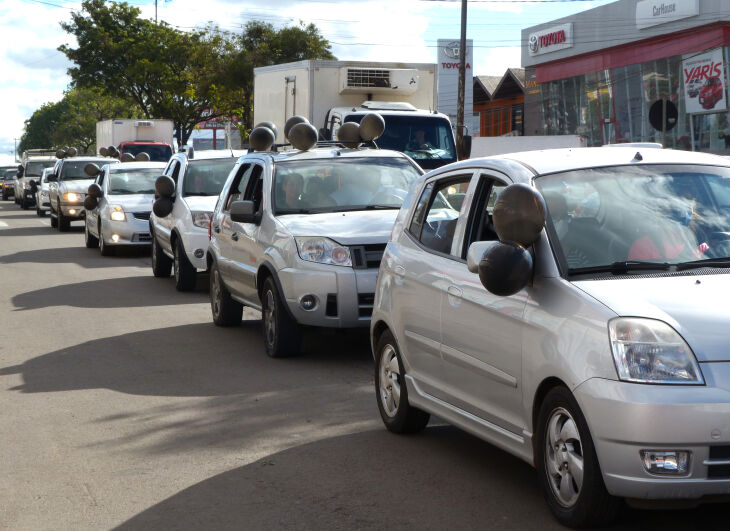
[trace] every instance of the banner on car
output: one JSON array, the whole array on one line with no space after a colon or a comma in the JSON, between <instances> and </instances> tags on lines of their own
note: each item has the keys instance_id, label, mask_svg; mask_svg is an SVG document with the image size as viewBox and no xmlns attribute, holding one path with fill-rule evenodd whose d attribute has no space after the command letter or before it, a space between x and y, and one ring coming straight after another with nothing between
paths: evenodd
<instances>
[{"instance_id":1,"label":"banner on car","mask_svg":"<svg viewBox=\"0 0 730 531\"><path fill-rule=\"evenodd\" d=\"M682 62L684 93L687 113L699 113L723 111L727 109L726 98L726 78L724 66L722 49L718 48L704 53L685 56Z\"/></svg>"}]
</instances>

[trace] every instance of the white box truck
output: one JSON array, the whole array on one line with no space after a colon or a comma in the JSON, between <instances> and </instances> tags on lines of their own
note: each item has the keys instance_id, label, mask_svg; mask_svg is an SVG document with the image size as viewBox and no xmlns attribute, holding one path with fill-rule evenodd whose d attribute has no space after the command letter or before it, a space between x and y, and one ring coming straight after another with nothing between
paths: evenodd
<instances>
[{"instance_id":1,"label":"white box truck","mask_svg":"<svg viewBox=\"0 0 730 531\"><path fill-rule=\"evenodd\" d=\"M318 130L321 140L336 139L336 133L341 124L348 121L359 122L366 113L375 111L381 114L386 122L385 132L377 141L378 147L405 152L426 170L434 168L456 161L454 134L448 116L437 112L436 65L428 63L381 63L350 61L306 60L298 62L254 68L254 122L270 121L277 125L279 132L276 142L284 144L283 126L287 119L295 115L305 116Z\"/></svg>"},{"instance_id":2,"label":"white box truck","mask_svg":"<svg viewBox=\"0 0 730 531\"><path fill-rule=\"evenodd\" d=\"M111 146L115 147L120 154L129 153L135 156L141 152L147 153L152 161L167 162L173 153L172 147L174 126L172 120L160 119L110 119L96 122L97 153L103 147L107 148Z\"/></svg>"}]
</instances>

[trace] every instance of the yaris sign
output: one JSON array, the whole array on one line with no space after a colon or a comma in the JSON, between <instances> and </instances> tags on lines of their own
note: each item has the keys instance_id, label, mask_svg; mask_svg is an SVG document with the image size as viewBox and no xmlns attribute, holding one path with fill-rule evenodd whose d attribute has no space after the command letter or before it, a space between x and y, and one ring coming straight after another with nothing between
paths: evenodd
<instances>
[{"instance_id":1,"label":"yaris sign","mask_svg":"<svg viewBox=\"0 0 730 531\"><path fill-rule=\"evenodd\" d=\"M572 23L562 25L549 28L530 34L528 38L528 50L530 55L533 56L573 47L573 27Z\"/></svg>"},{"instance_id":2,"label":"yaris sign","mask_svg":"<svg viewBox=\"0 0 730 531\"><path fill-rule=\"evenodd\" d=\"M690 113L715 112L726 110L726 104L725 96L726 90L722 48L718 48L698 55L692 54L684 59L682 63L683 80L686 111Z\"/></svg>"}]
</instances>

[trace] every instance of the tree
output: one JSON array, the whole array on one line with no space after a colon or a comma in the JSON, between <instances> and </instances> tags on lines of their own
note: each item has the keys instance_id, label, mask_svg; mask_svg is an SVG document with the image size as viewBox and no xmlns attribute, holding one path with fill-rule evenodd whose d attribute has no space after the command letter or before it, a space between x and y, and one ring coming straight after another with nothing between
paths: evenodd
<instances>
[{"instance_id":1,"label":"tree","mask_svg":"<svg viewBox=\"0 0 730 531\"><path fill-rule=\"evenodd\" d=\"M55 103L45 103L38 109L25 121L24 131L22 135L17 150L19 154L28 149L49 149L54 145L52 137L54 130L64 111L64 102L57 102Z\"/></svg>"},{"instance_id":2,"label":"tree","mask_svg":"<svg viewBox=\"0 0 730 531\"><path fill-rule=\"evenodd\" d=\"M107 3L102 0L84 0L81 12L73 12L71 22L60 25L75 37L79 47L62 46L58 48L76 65L68 70L70 75L78 87L100 87L110 94L134 100L147 118L165 118L173 120L179 144L185 144L195 126L205 119L220 116L221 112L212 105L226 90L225 84L230 78L224 70L231 63L225 59L232 51L231 45L220 32L202 31L181 32L164 23L157 24L139 17L140 10L125 3Z\"/></svg>"},{"instance_id":3,"label":"tree","mask_svg":"<svg viewBox=\"0 0 730 531\"><path fill-rule=\"evenodd\" d=\"M96 134L96 122L114 118L136 118L142 115L141 109L131 100L114 96L110 96L98 88L74 88L66 93L63 100L63 111L52 133L52 145L57 146L67 145L76 147L83 153L95 152Z\"/></svg>"}]
</instances>

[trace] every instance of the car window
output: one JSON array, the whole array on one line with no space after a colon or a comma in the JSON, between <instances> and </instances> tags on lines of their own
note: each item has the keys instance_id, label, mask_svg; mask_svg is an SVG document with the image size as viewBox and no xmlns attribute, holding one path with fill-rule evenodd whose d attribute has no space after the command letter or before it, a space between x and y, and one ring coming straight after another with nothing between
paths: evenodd
<instances>
[{"instance_id":1,"label":"car window","mask_svg":"<svg viewBox=\"0 0 730 531\"><path fill-rule=\"evenodd\" d=\"M237 158L229 157L231 158L189 160L186 169L182 193L183 196L218 196L220 193L231 171L237 162Z\"/></svg>"},{"instance_id":2,"label":"car window","mask_svg":"<svg viewBox=\"0 0 730 531\"><path fill-rule=\"evenodd\" d=\"M470 220L465 236L465 241L461 251L462 258L465 258L469 247L473 242L480 241L495 241L499 239L494 228L493 219L494 207L499 196L502 191L507 185L503 182L491 176L483 175L476 190Z\"/></svg>"},{"instance_id":3,"label":"car window","mask_svg":"<svg viewBox=\"0 0 730 531\"><path fill-rule=\"evenodd\" d=\"M263 167L255 163L251 169L243 199L255 202L254 203L254 211L258 213L261 209L263 194Z\"/></svg>"},{"instance_id":4,"label":"car window","mask_svg":"<svg viewBox=\"0 0 730 531\"><path fill-rule=\"evenodd\" d=\"M464 176L453 178L449 178L436 184L431 195L431 201L425 216L418 239L424 247L443 254L451 254L452 245L456 227L463 204L464 195L468 188L472 173Z\"/></svg>"},{"instance_id":5,"label":"car window","mask_svg":"<svg viewBox=\"0 0 730 531\"><path fill-rule=\"evenodd\" d=\"M155 181L158 175L158 168L146 168L144 169L136 169L110 170L108 192L111 195L155 194Z\"/></svg>"},{"instance_id":6,"label":"car window","mask_svg":"<svg viewBox=\"0 0 730 531\"><path fill-rule=\"evenodd\" d=\"M223 210L229 212L231 204L235 201L241 200L242 196L242 190L244 189L251 172L253 165L249 163L246 163L241 165L232 182L224 203Z\"/></svg>"},{"instance_id":7,"label":"car window","mask_svg":"<svg viewBox=\"0 0 730 531\"><path fill-rule=\"evenodd\" d=\"M420 236L424 217L427 208L429 204L434 184L434 180L426 185L417 205L409 228L410 233L417 238Z\"/></svg>"},{"instance_id":8,"label":"car window","mask_svg":"<svg viewBox=\"0 0 730 531\"><path fill-rule=\"evenodd\" d=\"M94 178L85 173L84 169L86 165L92 163L101 164L106 163L96 160L76 161L73 160L69 161L64 161L59 178L63 181L70 180L87 180Z\"/></svg>"},{"instance_id":9,"label":"car window","mask_svg":"<svg viewBox=\"0 0 730 531\"><path fill-rule=\"evenodd\" d=\"M177 184L178 177L181 165L180 161L177 160L172 162L172 163L168 168L167 172L164 174L172 178L173 181Z\"/></svg>"},{"instance_id":10,"label":"car window","mask_svg":"<svg viewBox=\"0 0 730 531\"><path fill-rule=\"evenodd\" d=\"M42 161L30 161L26 163L24 175L26 177L40 177L42 173L43 169L54 166L56 160L46 160Z\"/></svg>"}]
</instances>

